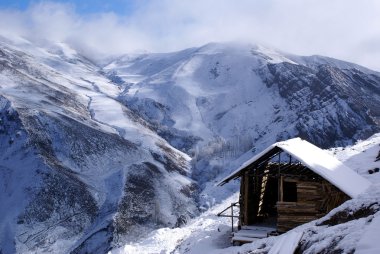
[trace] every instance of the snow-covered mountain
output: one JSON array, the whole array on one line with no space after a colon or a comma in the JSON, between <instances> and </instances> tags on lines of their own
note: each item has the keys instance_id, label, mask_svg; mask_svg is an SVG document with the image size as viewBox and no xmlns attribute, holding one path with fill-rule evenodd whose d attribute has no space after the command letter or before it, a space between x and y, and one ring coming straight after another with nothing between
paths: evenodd
<instances>
[{"instance_id":1,"label":"snow-covered mountain","mask_svg":"<svg viewBox=\"0 0 380 254\"><path fill-rule=\"evenodd\" d=\"M1 42L0 111L0 145L1 149L0 170L0 248L3 253L21 252L59 253L103 252L122 241L133 240L140 235L162 226L179 226L198 213L193 197L195 182L189 178L190 172L189 156L175 149L150 129L146 122L115 99L119 93L119 87L101 74L100 69L62 44L53 48L41 49L22 41L17 45Z\"/></svg>"},{"instance_id":2,"label":"snow-covered mountain","mask_svg":"<svg viewBox=\"0 0 380 254\"><path fill-rule=\"evenodd\" d=\"M179 226L198 214L200 209L227 196L227 192L216 197L212 181L226 174L247 157L276 141L296 136L300 136L322 147L343 146L368 137L380 129L380 74L357 65L319 56L305 57L295 56L260 46L214 43L173 53L124 55L107 62L95 63L81 55L67 44L56 43L41 47L21 38L0 38L0 49L0 244L2 252L46 252L67 253L104 252L125 242L132 241L157 228Z\"/></svg>"},{"instance_id":3,"label":"snow-covered mountain","mask_svg":"<svg viewBox=\"0 0 380 254\"><path fill-rule=\"evenodd\" d=\"M127 55L113 61L104 67L105 71L124 85L119 98L127 107L138 114L153 126L157 133L175 147L189 154L193 159L193 176L201 185L213 179L227 168L232 168L237 165L227 163L253 148L253 152L260 150L277 141L299 136L323 148L348 145L357 140L366 138L379 130L380 118L380 74L354 64L320 56L302 57L283 53L260 46L212 43L205 46L168 54L153 54Z\"/></svg>"}]
</instances>

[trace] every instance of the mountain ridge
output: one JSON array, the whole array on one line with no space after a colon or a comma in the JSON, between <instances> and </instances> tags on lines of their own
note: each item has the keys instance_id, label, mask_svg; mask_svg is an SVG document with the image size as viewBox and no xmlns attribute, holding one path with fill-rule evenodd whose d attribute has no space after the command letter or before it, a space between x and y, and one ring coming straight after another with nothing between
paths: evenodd
<instances>
[{"instance_id":1,"label":"mountain ridge","mask_svg":"<svg viewBox=\"0 0 380 254\"><path fill-rule=\"evenodd\" d=\"M0 242L3 250L71 253L104 252L127 241L134 241L146 233L161 227L179 227L203 210L222 200L233 192L235 187L231 187L230 192L218 193L213 186L214 181L226 174L246 157L279 140L300 136L322 147L344 146L380 131L379 121L380 113L376 106L380 100L380 74L358 68L356 64L331 63L331 58L322 64L312 58L301 58L305 65L296 62L299 57L260 46L212 43L199 48L192 48L166 54L135 54L131 57L122 56L106 64L94 63L82 56L68 45L61 43L43 48L26 41L14 41L0 42L0 145L5 152L0 159L1 178L4 182L1 199L16 210L0 210ZM17 174L22 176L18 185Z\"/></svg>"}]
</instances>

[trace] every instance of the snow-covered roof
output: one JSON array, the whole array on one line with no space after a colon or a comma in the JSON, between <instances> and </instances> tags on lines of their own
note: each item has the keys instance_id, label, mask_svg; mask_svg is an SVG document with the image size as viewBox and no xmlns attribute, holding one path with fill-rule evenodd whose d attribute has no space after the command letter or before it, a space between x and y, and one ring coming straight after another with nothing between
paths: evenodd
<instances>
[{"instance_id":1,"label":"snow-covered roof","mask_svg":"<svg viewBox=\"0 0 380 254\"><path fill-rule=\"evenodd\" d=\"M279 148L295 158L317 174L321 176L335 186L348 195L353 198L364 192L371 184L369 181L345 165L337 159L316 146L300 138L294 138L286 141L278 142L270 146L260 153L248 160L240 167L220 182L219 185L223 185L230 180L240 176L240 172L258 160L270 153L277 150Z\"/></svg>"}]
</instances>

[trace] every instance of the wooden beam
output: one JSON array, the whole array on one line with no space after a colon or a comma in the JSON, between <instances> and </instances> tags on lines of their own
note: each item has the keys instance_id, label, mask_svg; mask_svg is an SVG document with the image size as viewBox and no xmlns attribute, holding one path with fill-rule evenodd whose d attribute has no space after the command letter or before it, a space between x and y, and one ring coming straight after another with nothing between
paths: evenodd
<instances>
[{"instance_id":1,"label":"wooden beam","mask_svg":"<svg viewBox=\"0 0 380 254\"><path fill-rule=\"evenodd\" d=\"M247 171L244 175L244 225L248 225L249 207L248 200L249 202L249 177L247 173Z\"/></svg>"},{"instance_id":2,"label":"wooden beam","mask_svg":"<svg viewBox=\"0 0 380 254\"><path fill-rule=\"evenodd\" d=\"M279 190L280 192L280 196L279 201L282 202L283 202L283 195L284 197L283 188L283 184L284 178L282 175L280 178L280 186Z\"/></svg>"}]
</instances>

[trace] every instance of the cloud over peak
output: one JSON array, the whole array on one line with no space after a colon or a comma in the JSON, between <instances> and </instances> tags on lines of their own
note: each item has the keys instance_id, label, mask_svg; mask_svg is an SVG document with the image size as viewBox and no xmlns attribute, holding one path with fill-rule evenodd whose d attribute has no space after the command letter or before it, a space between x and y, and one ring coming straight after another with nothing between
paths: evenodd
<instances>
[{"instance_id":1,"label":"cloud over peak","mask_svg":"<svg viewBox=\"0 0 380 254\"><path fill-rule=\"evenodd\" d=\"M144 50L160 52L172 51L205 44L211 41L239 41L263 43L296 54L320 54L352 61L380 71L380 14L380 2L375 0L358 1L354 0L313 0L309 1L299 0L242 0L238 1L220 0L186 0L182 1L170 0L142 0L135 3L135 8L130 13L123 15L110 12L102 12L86 14L79 14L75 5L44 1L33 4L25 10L6 9L0 10L0 35L15 34L36 42L51 41L66 42L88 55L98 54L102 55L121 54L137 50Z\"/></svg>"}]
</instances>

